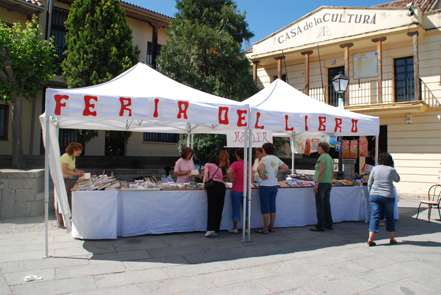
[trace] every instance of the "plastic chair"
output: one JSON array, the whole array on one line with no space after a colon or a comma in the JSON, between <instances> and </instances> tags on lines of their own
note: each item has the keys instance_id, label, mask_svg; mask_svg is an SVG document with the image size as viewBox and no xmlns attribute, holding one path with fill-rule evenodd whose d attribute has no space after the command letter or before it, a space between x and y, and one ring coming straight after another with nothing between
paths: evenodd
<instances>
[{"instance_id":1,"label":"plastic chair","mask_svg":"<svg viewBox=\"0 0 441 295\"><path fill-rule=\"evenodd\" d=\"M438 208L438 212L441 220L440 208L441 192L441 187L440 183L435 185L431 186L428 191L428 200L421 200L418 208L418 212L416 218L417 220L419 214L420 208L422 204L427 204L428 206L428 222L430 222L432 207Z\"/></svg>"}]
</instances>

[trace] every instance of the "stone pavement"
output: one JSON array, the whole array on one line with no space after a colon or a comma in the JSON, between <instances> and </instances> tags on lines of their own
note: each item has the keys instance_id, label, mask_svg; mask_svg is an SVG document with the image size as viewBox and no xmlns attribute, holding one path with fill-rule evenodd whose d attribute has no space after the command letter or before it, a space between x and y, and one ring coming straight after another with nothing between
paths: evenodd
<instances>
[{"instance_id":1,"label":"stone pavement","mask_svg":"<svg viewBox=\"0 0 441 295\"><path fill-rule=\"evenodd\" d=\"M252 243L240 243L241 236L224 232L213 238L205 238L202 232L142 236L112 240L76 240L55 226L55 220L50 220L49 239L49 258L44 258L44 216L0 221L0 294L211 294L415 294L441 294L441 223L436 209L432 214L432 222L427 223L427 210L423 211L418 220L415 219L418 204L418 200L400 200L400 219L396 224L398 245L388 245L388 235L383 225L376 236L377 246L367 247L368 225L363 222L346 222L335 224L333 231L311 232L308 227L290 228L277 228L275 232L268 235L252 234ZM38 281L23 282L26 275L36 275L44 278Z\"/></svg>"}]
</instances>

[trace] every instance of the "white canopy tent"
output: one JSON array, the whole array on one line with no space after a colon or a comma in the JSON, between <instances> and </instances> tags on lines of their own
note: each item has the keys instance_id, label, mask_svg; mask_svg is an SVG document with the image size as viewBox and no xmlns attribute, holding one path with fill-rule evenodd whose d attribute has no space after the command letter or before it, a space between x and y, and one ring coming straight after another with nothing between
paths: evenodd
<instances>
[{"instance_id":1,"label":"white canopy tent","mask_svg":"<svg viewBox=\"0 0 441 295\"><path fill-rule=\"evenodd\" d=\"M247 127L248 117L248 107L238 102L202 92L179 83L161 74L142 63L137 65L113 79L105 83L89 87L70 89L56 89L48 88L46 92L46 105L45 112L40 118L46 150L46 185L45 190L46 216L48 211L49 194L48 189L48 177L49 166L60 208L64 218L68 232L71 228L71 216L59 160L58 128L148 132L175 133L185 133L189 135L195 133L223 133L227 130L234 130Z\"/></svg>"},{"instance_id":2,"label":"white canopy tent","mask_svg":"<svg viewBox=\"0 0 441 295\"><path fill-rule=\"evenodd\" d=\"M273 136L286 137L291 137L292 161L292 168L294 171L294 155L293 144L294 136L306 136L310 137L323 135L350 136L376 136L377 152L378 150L379 118L360 114L334 107L318 101L304 94L280 79L278 79L262 90L241 103L249 107L250 111L250 129L256 129L269 130L273 131ZM250 143L249 162L249 169L251 169L251 145ZM251 194L249 194L248 201L251 206ZM251 177L249 176L248 182L251 186Z\"/></svg>"}]
</instances>

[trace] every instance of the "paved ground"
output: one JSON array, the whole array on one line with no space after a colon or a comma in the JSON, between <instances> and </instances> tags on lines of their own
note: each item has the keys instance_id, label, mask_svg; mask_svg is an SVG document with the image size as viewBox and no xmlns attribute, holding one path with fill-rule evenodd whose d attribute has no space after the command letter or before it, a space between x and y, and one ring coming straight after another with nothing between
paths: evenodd
<instances>
[{"instance_id":1,"label":"paved ground","mask_svg":"<svg viewBox=\"0 0 441 295\"><path fill-rule=\"evenodd\" d=\"M441 223L437 211L432 214L432 223L427 223L427 211L423 211L417 221L415 217L418 200L403 200L399 203L400 220L397 224L397 245L388 245L388 235L384 227L380 227L376 247L368 247L366 243L368 225L362 222L344 222L335 225L334 230L322 233L309 231L307 227L295 228L280 228L268 235L253 234L251 243L240 243L241 236L223 232L217 237L205 238L202 232L143 236L113 240L86 241L76 240L62 230L55 227L55 220L50 220L49 243L50 258L41 258L44 254L44 217L28 218L0 221L0 294L207 294L408 294L441 294ZM26 275L37 275L43 277L41 281L23 282Z\"/></svg>"}]
</instances>

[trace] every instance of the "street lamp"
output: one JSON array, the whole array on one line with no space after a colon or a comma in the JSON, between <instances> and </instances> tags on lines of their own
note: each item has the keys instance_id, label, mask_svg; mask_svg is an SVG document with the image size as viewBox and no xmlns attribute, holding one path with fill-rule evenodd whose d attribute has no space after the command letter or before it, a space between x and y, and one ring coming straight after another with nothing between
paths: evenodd
<instances>
[{"instance_id":1,"label":"street lamp","mask_svg":"<svg viewBox=\"0 0 441 295\"><path fill-rule=\"evenodd\" d=\"M340 108L344 108L344 100L343 98L348 86L349 82L349 78L340 72L339 73L339 74L335 76L332 80L332 83L335 91L338 95L338 107Z\"/></svg>"},{"instance_id":2,"label":"street lamp","mask_svg":"<svg viewBox=\"0 0 441 295\"><path fill-rule=\"evenodd\" d=\"M335 91L338 95L338 106L340 109L344 109L345 102L343 98L348 86L349 82L349 78L340 72L332 79L332 83ZM338 180L343 178L342 159L342 151L340 151L339 154L338 171L337 176ZM342 141L342 137L340 137L340 141Z\"/></svg>"}]
</instances>

